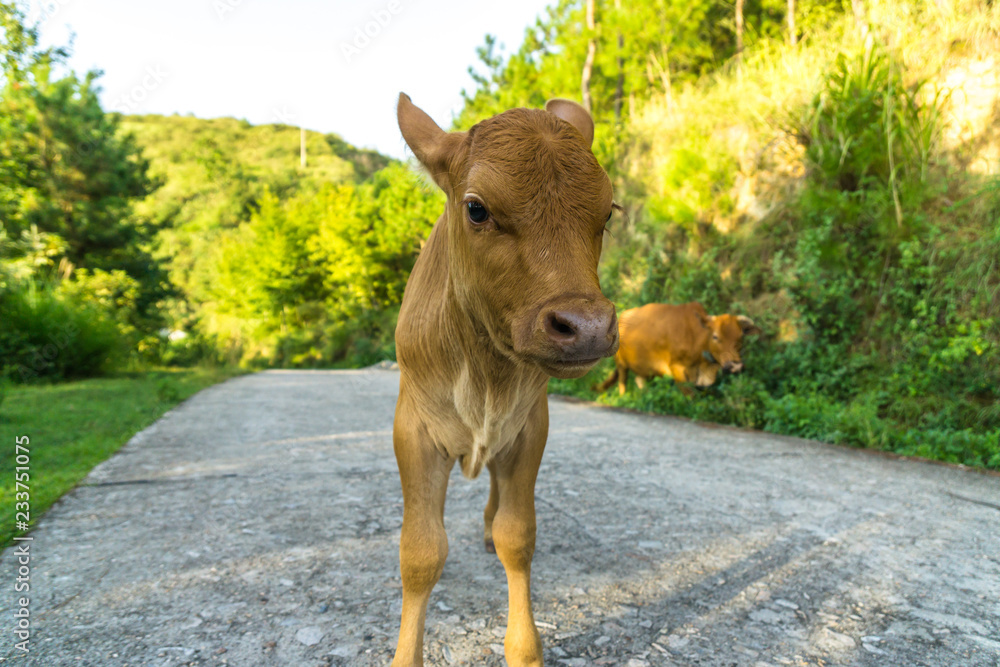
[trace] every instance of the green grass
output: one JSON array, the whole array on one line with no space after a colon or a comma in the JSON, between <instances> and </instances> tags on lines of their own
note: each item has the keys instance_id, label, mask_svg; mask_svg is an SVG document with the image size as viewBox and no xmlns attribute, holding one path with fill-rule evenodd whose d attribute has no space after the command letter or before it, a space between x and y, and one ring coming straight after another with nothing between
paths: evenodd
<instances>
[{"instance_id":1,"label":"green grass","mask_svg":"<svg viewBox=\"0 0 1000 667\"><path fill-rule=\"evenodd\" d=\"M572 396L606 405L729 425L835 444L882 451L1000 472L1000 431L992 410L970 408L979 415L974 427L954 423L956 413L969 408L966 401L935 396L914 403L922 417L914 418L897 414L906 408L907 399L881 391L860 392L855 396L842 400L814 389L772 394L766 388L766 370L759 367L768 364L761 349L759 355L743 355L750 369L738 376L724 375L717 385L685 395L671 378L653 377L645 389L640 391L630 377L626 394L619 396L616 384L602 394L591 387L608 375L613 367L607 361L585 377L573 380L554 380L549 383L550 393Z\"/></svg>"},{"instance_id":2,"label":"green grass","mask_svg":"<svg viewBox=\"0 0 1000 667\"><path fill-rule=\"evenodd\" d=\"M94 466L111 456L136 433L151 424L168 410L202 389L233 376L237 372L227 369L184 369L132 373L113 378L93 379L49 385L0 387L0 444L2 451L0 494L0 545L9 546L13 537L24 532L15 530L15 437L28 436L31 525L65 493L75 487Z\"/></svg>"}]
</instances>

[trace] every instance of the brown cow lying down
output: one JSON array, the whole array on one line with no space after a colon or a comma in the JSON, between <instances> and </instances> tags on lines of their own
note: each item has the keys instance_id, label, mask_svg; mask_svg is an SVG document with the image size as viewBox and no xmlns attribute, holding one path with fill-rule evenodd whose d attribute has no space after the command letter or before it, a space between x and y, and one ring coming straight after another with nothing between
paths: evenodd
<instances>
[{"instance_id":1,"label":"brown cow lying down","mask_svg":"<svg viewBox=\"0 0 1000 667\"><path fill-rule=\"evenodd\" d=\"M720 370L738 374L743 368L740 352L743 335L760 334L760 330L749 317L726 314L710 316L699 302L691 302L683 305L651 304L622 312L619 321L620 346L615 356L616 370L597 389L603 392L617 380L620 394L625 394L627 375L630 370L636 375L636 382L640 389L645 386L645 380L652 376L670 375L677 382L690 382L699 387L708 387L715 383Z\"/></svg>"},{"instance_id":2,"label":"brown cow lying down","mask_svg":"<svg viewBox=\"0 0 1000 667\"><path fill-rule=\"evenodd\" d=\"M397 117L405 141L447 196L446 209L434 227L406 285L395 336L401 374L393 437L404 501L400 551L403 596L400 634L392 667L422 665L423 636L428 598L442 571L448 551L443 515L447 484L456 461L465 475L474 479L485 466L490 474L490 494L484 515L486 548L496 553L506 571L509 606L504 647L508 666L542 666L542 650L531 607L530 569L535 543L534 485L547 437L548 421L546 389L549 377L579 377L616 350L618 339L614 306L600 291L597 269L605 226L614 208L611 183L592 153L593 121L581 106L565 100L551 100L544 110L514 109L484 121L465 132L446 133L401 93Z\"/></svg>"}]
</instances>

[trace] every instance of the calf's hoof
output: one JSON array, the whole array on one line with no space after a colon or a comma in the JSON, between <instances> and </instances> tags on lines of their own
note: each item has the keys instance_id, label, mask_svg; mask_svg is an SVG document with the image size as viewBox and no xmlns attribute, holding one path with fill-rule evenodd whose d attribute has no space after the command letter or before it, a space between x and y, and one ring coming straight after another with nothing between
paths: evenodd
<instances>
[{"instance_id":1,"label":"calf's hoof","mask_svg":"<svg viewBox=\"0 0 1000 667\"><path fill-rule=\"evenodd\" d=\"M485 538L484 543L485 549L487 553L495 554L496 550L494 542L492 538Z\"/></svg>"}]
</instances>

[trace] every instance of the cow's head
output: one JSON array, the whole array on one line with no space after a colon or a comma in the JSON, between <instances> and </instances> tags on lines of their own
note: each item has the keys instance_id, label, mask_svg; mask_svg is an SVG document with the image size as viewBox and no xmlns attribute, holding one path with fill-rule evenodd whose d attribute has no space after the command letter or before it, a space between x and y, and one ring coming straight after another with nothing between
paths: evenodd
<instances>
[{"instance_id":1,"label":"cow's head","mask_svg":"<svg viewBox=\"0 0 1000 667\"><path fill-rule=\"evenodd\" d=\"M744 335L760 334L761 330L753 322L749 317L726 314L704 317L702 323L709 331L706 359L719 365L725 372L738 373L742 371L744 366L740 354Z\"/></svg>"},{"instance_id":2,"label":"cow's head","mask_svg":"<svg viewBox=\"0 0 1000 667\"><path fill-rule=\"evenodd\" d=\"M611 183L591 151L594 123L584 108L567 100L551 100L544 110L514 109L483 121L466 132L444 132L404 94L399 95L398 120L405 141L447 196L446 213L451 293L461 307L504 355L518 362L536 365L554 377L581 377L602 357L614 355L619 341L614 305L600 292L597 270L605 227L614 208Z\"/></svg>"}]
</instances>

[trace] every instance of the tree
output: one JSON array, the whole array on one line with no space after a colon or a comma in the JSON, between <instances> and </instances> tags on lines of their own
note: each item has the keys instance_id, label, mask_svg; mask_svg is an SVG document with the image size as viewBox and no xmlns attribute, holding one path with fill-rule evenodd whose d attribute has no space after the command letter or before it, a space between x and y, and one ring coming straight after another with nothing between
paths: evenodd
<instances>
[{"instance_id":1,"label":"tree","mask_svg":"<svg viewBox=\"0 0 1000 667\"><path fill-rule=\"evenodd\" d=\"M592 109L592 104L590 88L590 83L596 50L596 41L594 11L595 0L586 0L586 29L588 37L587 52L586 58L584 62L581 80L581 89L583 106L589 113Z\"/></svg>"},{"instance_id":2,"label":"tree","mask_svg":"<svg viewBox=\"0 0 1000 667\"><path fill-rule=\"evenodd\" d=\"M46 57L51 60L65 56L65 51L57 48L42 50L38 48L38 32L36 27L26 25L24 15L15 2L0 2L0 57L2 57L2 74L4 83L22 82L26 80L32 63L40 57Z\"/></svg>"},{"instance_id":3,"label":"tree","mask_svg":"<svg viewBox=\"0 0 1000 667\"><path fill-rule=\"evenodd\" d=\"M270 358L277 363L296 363L285 356L288 348L267 344L297 337L331 338L328 329L355 334L384 343L391 339L393 318L418 253L442 207L442 195L423 186L416 175L404 165L395 162L360 184L328 184L316 192L304 192L283 201L267 192L249 222L222 233L212 255L203 260L211 264L204 291L195 297L204 304L201 316L204 332L216 336L219 342L244 354L265 348L286 350ZM330 355L345 355L347 346L342 344Z\"/></svg>"},{"instance_id":4,"label":"tree","mask_svg":"<svg viewBox=\"0 0 1000 667\"><path fill-rule=\"evenodd\" d=\"M0 194L0 214L10 236L17 236L34 224L44 232L60 235L67 243L66 258L75 265L96 268L123 268L134 274L144 271L138 246L149 239L152 232L131 214L133 202L148 195L157 185L148 175L149 166L132 138L119 134L117 117L103 113L94 87L98 73L90 72L81 81L74 74L53 78L53 62L43 58L31 64L28 81L9 80L0 97Z\"/></svg>"},{"instance_id":5,"label":"tree","mask_svg":"<svg viewBox=\"0 0 1000 667\"><path fill-rule=\"evenodd\" d=\"M0 1L0 54L3 64L3 86L0 90L0 221L9 237L16 239L33 228L65 241L65 260L72 266L91 269L122 270L144 282L150 292L158 291L161 277L144 247L155 231L133 214L133 204L153 191L158 185L148 174L149 165L132 137L120 133L118 116L105 113L98 100L96 82L101 73L91 70L82 79L66 68L66 51L58 49L40 49L37 43L37 28L26 26L23 14L14 3Z\"/></svg>"},{"instance_id":6,"label":"tree","mask_svg":"<svg viewBox=\"0 0 1000 667\"><path fill-rule=\"evenodd\" d=\"M616 60L618 76L615 89L614 102L614 115L616 130L621 122L621 115L624 92L624 79L625 79L623 54L624 48L624 36L620 29L617 32L617 56ZM621 11L621 0L615 0L615 7L616 13Z\"/></svg>"},{"instance_id":7,"label":"tree","mask_svg":"<svg viewBox=\"0 0 1000 667\"><path fill-rule=\"evenodd\" d=\"M862 38L866 37L869 31L869 29L863 0L851 0L851 4L856 26L857 27Z\"/></svg>"},{"instance_id":8,"label":"tree","mask_svg":"<svg viewBox=\"0 0 1000 667\"><path fill-rule=\"evenodd\" d=\"M797 42L797 38L795 20L795 0L787 0L787 14L788 36L788 41L790 45L795 46Z\"/></svg>"},{"instance_id":9,"label":"tree","mask_svg":"<svg viewBox=\"0 0 1000 667\"><path fill-rule=\"evenodd\" d=\"M744 0L736 0L735 7L735 27L736 41L735 54L737 59L741 59L744 46Z\"/></svg>"}]
</instances>

